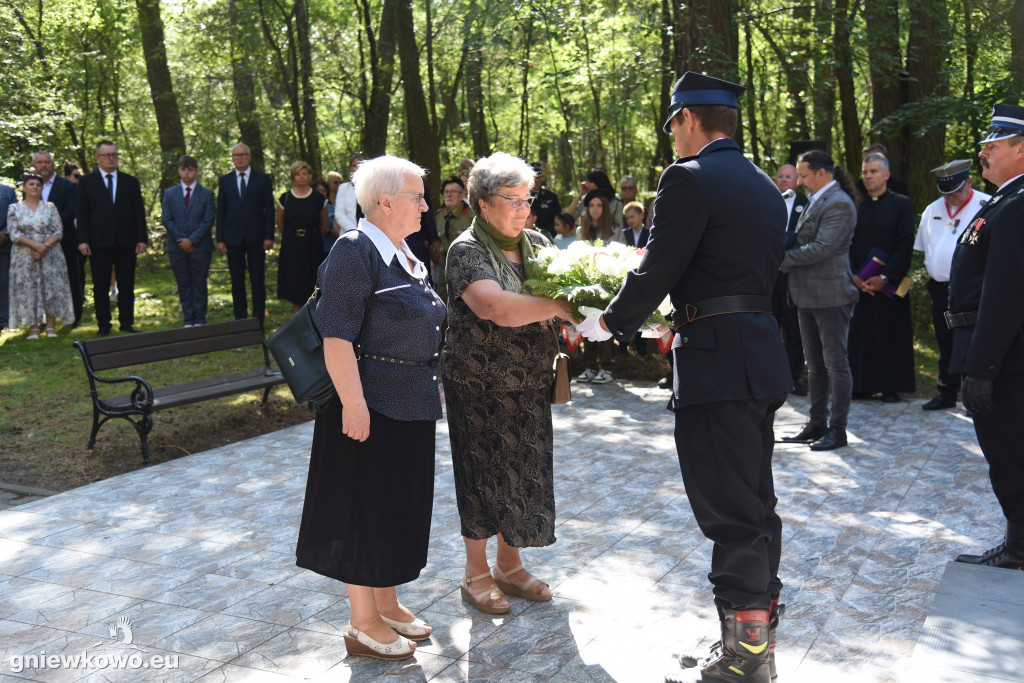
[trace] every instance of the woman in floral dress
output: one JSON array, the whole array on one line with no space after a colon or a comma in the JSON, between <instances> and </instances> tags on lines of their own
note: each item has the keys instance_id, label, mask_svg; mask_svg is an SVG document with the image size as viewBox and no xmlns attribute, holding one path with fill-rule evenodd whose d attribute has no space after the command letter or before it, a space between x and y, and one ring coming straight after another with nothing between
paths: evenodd
<instances>
[{"instance_id":1,"label":"woman in floral dress","mask_svg":"<svg viewBox=\"0 0 1024 683\"><path fill-rule=\"evenodd\" d=\"M64 256L60 246L62 235L62 223L57 209L52 203L41 200L43 181L40 175L28 174L23 179L24 200L8 207L7 224L12 246L9 281L9 325L12 330L29 326L28 340L39 340L39 322L45 318L46 336L55 337L55 318L67 321L75 319Z\"/></svg>"}]
</instances>

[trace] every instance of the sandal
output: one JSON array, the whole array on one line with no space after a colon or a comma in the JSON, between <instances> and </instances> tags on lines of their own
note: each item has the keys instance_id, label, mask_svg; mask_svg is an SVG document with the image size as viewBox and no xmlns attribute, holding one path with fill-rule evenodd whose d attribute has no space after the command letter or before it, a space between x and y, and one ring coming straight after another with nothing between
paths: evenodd
<instances>
[{"instance_id":1,"label":"sandal","mask_svg":"<svg viewBox=\"0 0 1024 683\"><path fill-rule=\"evenodd\" d=\"M344 629L344 641L347 653L354 656L364 656L387 660L398 660L407 659L413 656L415 649L415 645L405 638L398 636L395 641L385 644L377 641L349 624Z\"/></svg>"},{"instance_id":2,"label":"sandal","mask_svg":"<svg viewBox=\"0 0 1024 683\"><path fill-rule=\"evenodd\" d=\"M40 340L39 332L38 328L34 327L30 328L30 332L28 336L27 335L27 340Z\"/></svg>"},{"instance_id":3,"label":"sandal","mask_svg":"<svg viewBox=\"0 0 1024 683\"><path fill-rule=\"evenodd\" d=\"M54 328L52 327L48 327L44 330L46 331L46 335L48 338L57 336Z\"/></svg>"},{"instance_id":4,"label":"sandal","mask_svg":"<svg viewBox=\"0 0 1024 683\"><path fill-rule=\"evenodd\" d=\"M523 586L519 586L510 582L508 576L522 570L524 566L520 565L506 573L502 572L496 563L492 569L492 574L495 581L499 588L506 594L532 601L541 602L550 601L553 596L552 594L544 594L536 592L533 589L539 585L550 588L548 584L534 577Z\"/></svg>"},{"instance_id":5,"label":"sandal","mask_svg":"<svg viewBox=\"0 0 1024 683\"><path fill-rule=\"evenodd\" d=\"M505 596L499 588L486 589L477 594L473 594L469 589L469 584L480 579L491 576L488 572L474 577L465 576L460 585L462 599L486 614L505 614L510 610L510 605L499 607L489 603L497 602L503 599Z\"/></svg>"},{"instance_id":6,"label":"sandal","mask_svg":"<svg viewBox=\"0 0 1024 683\"><path fill-rule=\"evenodd\" d=\"M411 622L402 622L390 619L382 614L380 614L381 619L390 627L400 635L414 641L422 641L428 639L432 631L431 627L427 624L422 619L416 618Z\"/></svg>"}]
</instances>

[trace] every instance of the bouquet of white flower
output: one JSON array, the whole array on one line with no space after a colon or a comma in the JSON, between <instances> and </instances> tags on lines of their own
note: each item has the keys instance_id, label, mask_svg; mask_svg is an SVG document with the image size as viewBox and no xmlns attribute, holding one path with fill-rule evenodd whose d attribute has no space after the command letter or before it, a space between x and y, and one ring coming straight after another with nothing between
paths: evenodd
<instances>
[{"instance_id":1,"label":"bouquet of white flower","mask_svg":"<svg viewBox=\"0 0 1024 683\"><path fill-rule=\"evenodd\" d=\"M628 273L640 264L644 250L617 243L604 244L599 240L592 243L578 240L571 243L565 251L552 246L538 250L527 264L527 279L523 286L526 293L557 299L566 299L571 302L574 316L581 320L584 316L579 309L588 307L603 310L622 286ZM645 327L672 326L667 317L673 308L667 297L658 308L645 322Z\"/></svg>"}]
</instances>

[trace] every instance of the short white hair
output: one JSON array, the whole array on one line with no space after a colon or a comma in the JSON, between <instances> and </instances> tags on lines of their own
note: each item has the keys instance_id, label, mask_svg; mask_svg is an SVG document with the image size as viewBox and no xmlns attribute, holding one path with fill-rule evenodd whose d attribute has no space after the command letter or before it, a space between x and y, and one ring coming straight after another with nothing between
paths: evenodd
<instances>
[{"instance_id":1,"label":"short white hair","mask_svg":"<svg viewBox=\"0 0 1024 683\"><path fill-rule=\"evenodd\" d=\"M512 188L524 185L532 186L536 177L533 167L520 158L503 152L499 152L490 156L479 159L474 165L468 179L468 189L470 205L474 212L480 214L480 201L489 198L504 188Z\"/></svg>"},{"instance_id":2,"label":"short white hair","mask_svg":"<svg viewBox=\"0 0 1024 683\"><path fill-rule=\"evenodd\" d=\"M377 205L381 195L401 192L409 176L422 177L426 175L427 170L404 158L386 155L361 162L353 174L351 180L355 190L357 201L365 213Z\"/></svg>"}]
</instances>

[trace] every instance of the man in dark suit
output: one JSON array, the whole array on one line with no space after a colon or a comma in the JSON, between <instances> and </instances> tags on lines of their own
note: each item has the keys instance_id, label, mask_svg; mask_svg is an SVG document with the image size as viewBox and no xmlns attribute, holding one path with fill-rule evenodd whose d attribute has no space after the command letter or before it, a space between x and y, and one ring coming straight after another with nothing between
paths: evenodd
<instances>
[{"instance_id":1,"label":"man in dark suit","mask_svg":"<svg viewBox=\"0 0 1024 683\"><path fill-rule=\"evenodd\" d=\"M791 393L801 396L807 395L807 391L800 381L804 366L804 357L799 327L798 310L790 298L788 287L788 275L780 271L773 290L773 312L783 333L784 342L793 382ZM804 195L796 192L797 182L796 168L791 164L784 164L778 168L774 181L786 203L788 219L786 237L786 249L792 248L796 239L796 225L809 200Z\"/></svg>"},{"instance_id":2,"label":"man in dark suit","mask_svg":"<svg viewBox=\"0 0 1024 683\"><path fill-rule=\"evenodd\" d=\"M732 138L738 121L737 98L744 87L688 71L675 85L665 129L675 137L675 152L683 157L667 168L660 179L646 255L601 316L589 316L579 327L588 339L630 338L668 293L678 314L673 346L675 382L671 407L675 413L676 444L686 492L700 528L715 544L710 576L723 636L706 661L688 672L703 681L737 681L768 682L781 582L777 576L781 552L781 521L776 511L771 465L774 444L773 421L792 384L777 324L771 313L771 292L783 256L786 218L784 202L770 178L748 161ZM696 666L697 658L681 657L682 666Z\"/></svg>"},{"instance_id":3,"label":"man in dark suit","mask_svg":"<svg viewBox=\"0 0 1024 683\"><path fill-rule=\"evenodd\" d=\"M83 299L82 278L79 270L80 262L79 243L75 221L77 199L76 194L77 185L55 173L54 160L49 152L40 150L34 154L32 164L35 170L43 179L42 200L51 202L57 207L62 223L62 234L61 245L67 266L68 277L75 317L71 327L76 328L80 323L83 310Z\"/></svg>"},{"instance_id":4,"label":"man in dark suit","mask_svg":"<svg viewBox=\"0 0 1024 683\"><path fill-rule=\"evenodd\" d=\"M215 198L213 192L197 182L198 163L192 156L182 156L178 163L178 172L182 183L166 190L162 202L162 220L167 231L167 251L176 280L183 314L185 327L206 324L208 297L208 276L213 248L212 230L215 219Z\"/></svg>"},{"instance_id":5,"label":"man in dark suit","mask_svg":"<svg viewBox=\"0 0 1024 683\"><path fill-rule=\"evenodd\" d=\"M264 173L251 167L251 152L247 145L240 143L232 148L231 157L235 170L220 177L217 197L216 216L216 238L218 251L227 257L231 281L234 317L241 320L249 316L246 292L246 272L250 280L252 300L252 316L263 322L265 314L265 252L273 247L275 214L273 193L270 178Z\"/></svg>"},{"instance_id":6,"label":"man in dark suit","mask_svg":"<svg viewBox=\"0 0 1024 683\"><path fill-rule=\"evenodd\" d=\"M965 406L972 415L979 444L989 465L991 484L1007 522L1003 542L980 555L962 554L955 559L959 562L1020 570L1024 568L1024 456L1021 446L1024 441L1024 278L1020 277L1024 258L1024 200L1024 107L997 103L980 155L983 177L999 188L962 233L955 249L951 268L948 325L953 331L953 348L949 372L966 374L961 394Z\"/></svg>"},{"instance_id":7,"label":"man in dark suit","mask_svg":"<svg viewBox=\"0 0 1024 683\"><path fill-rule=\"evenodd\" d=\"M7 217L8 207L18 201L15 189L7 185L0 184L0 329L6 328L8 323L9 303L9 272L11 248L11 244L7 229Z\"/></svg>"},{"instance_id":8,"label":"man in dark suit","mask_svg":"<svg viewBox=\"0 0 1024 683\"><path fill-rule=\"evenodd\" d=\"M111 329L111 308L105 285L109 283L113 272L115 276L118 290L117 304L120 330L132 333L140 331L134 327L134 285L137 256L145 252L148 240L144 206L139 182L135 177L119 171L118 152L113 142L105 140L97 144L96 155L97 170L82 177L78 183L76 210L79 253L90 257L95 311L100 336L107 336Z\"/></svg>"}]
</instances>

